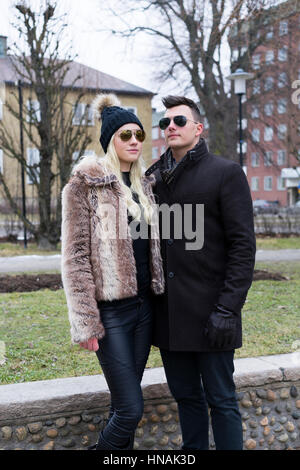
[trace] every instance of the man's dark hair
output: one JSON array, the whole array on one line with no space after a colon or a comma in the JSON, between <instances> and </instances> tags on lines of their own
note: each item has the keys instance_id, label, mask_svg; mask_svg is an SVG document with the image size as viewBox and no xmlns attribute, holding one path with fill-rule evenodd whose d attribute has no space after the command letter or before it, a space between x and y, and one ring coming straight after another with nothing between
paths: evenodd
<instances>
[{"instance_id":1,"label":"man's dark hair","mask_svg":"<svg viewBox=\"0 0 300 470\"><path fill-rule=\"evenodd\" d=\"M201 121L201 117L200 112L195 102L192 100L183 96L176 96L170 95L168 96L163 98L162 101L164 105L167 109L169 109L173 107L181 105L185 105L189 107L192 111L193 116L196 121Z\"/></svg>"}]
</instances>

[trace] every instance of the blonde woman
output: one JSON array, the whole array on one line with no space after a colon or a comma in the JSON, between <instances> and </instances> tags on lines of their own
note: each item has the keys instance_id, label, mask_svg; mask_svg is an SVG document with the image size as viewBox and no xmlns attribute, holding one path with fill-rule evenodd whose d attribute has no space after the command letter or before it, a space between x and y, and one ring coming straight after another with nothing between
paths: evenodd
<instances>
[{"instance_id":1,"label":"blonde woman","mask_svg":"<svg viewBox=\"0 0 300 470\"><path fill-rule=\"evenodd\" d=\"M100 432L97 444L90 448L98 450L132 449L134 433L143 413L143 398L140 384L150 349L152 329L152 307L153 295L163 294L164 282L158 230L155 215L155 201L152 190L155 178L142 176L141 154L145 133L142 124L135 114L121 107L115 95L97 95L93 105L102 121L100 141L105 153L103 158L86 156L75 166L70 179L62 193L62 278L67 300L72 342L80 344L84 348L96 352L111 393L111 405L109 421L104 429Z\"/></svg>"}]
</instances>

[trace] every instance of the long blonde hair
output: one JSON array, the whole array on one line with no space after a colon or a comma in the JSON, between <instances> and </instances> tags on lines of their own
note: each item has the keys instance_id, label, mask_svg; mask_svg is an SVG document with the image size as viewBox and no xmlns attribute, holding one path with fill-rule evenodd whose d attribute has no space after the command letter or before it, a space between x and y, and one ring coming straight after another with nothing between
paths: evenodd
<instances>
[{"instance_id":1,"label":"long blonde hair","mask_svg":"<svg viewBox=\"0 0 300 470\"><path fill-rule=\"evenodd\" d=\"M131 186L129 187L124 183L120 166L120 161L115 148L114 141L115 133L111 138L111 139L107 149L107 153L101 159L101 163L107 173L112 173L116 175L123 191L124 192L127 208L130 214L135 220L140 221L141 219L141 210L138 204L142 207L143 215L147 223L150 224L151 222L154 210L149 200L144 191L141 181L143 173L143 160L141 155L136 161L132 163L129 175L130 176ZM139 199L139 204L136 203L133 198L133 192L137 194Z\"/></svg>"},{"instance_id":2,"label":"long blonde hair","mask_svg":"<svg viewBox=\"0 0 300 470\"><path fill-rule=\"evenodd\" d=\"M143 172L142 163L142 158L140 157L131 165L130 174L131 187L130 188L124 183L120 166L120 161L115 148L114 141L115 134L113 134L111 138L105 155L100 159L104 170L107 174L112 173L116 175L125 196L127 208L134 220L141 221L141 210L139 205L142 207L144 217L147 223L150 224L154 213L154 210L142 187L141 180ZM121 103L116 95L112 93L107 94L101 93L94 98L92 105L96 118L101 122L101 115L104 109L108 107L120 107ZM139 204L135 202L133 198L133 192L137 193L139 200Z\"/></svg>"}]
</instances>

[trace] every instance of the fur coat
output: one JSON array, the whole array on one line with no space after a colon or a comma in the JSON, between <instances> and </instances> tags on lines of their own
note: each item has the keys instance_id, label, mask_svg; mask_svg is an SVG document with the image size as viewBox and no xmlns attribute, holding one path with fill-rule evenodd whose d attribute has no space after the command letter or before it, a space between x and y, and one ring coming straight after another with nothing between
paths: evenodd
<instances>
[{"instance_id":1,"label":"fur coat","mask_svg":"<svg viewBox=\"0 0 300 470\"><path fill-rule=\"evenodd\" d=\"M93 337L101 339L105 333L97 301L120 299L136 296L137 290L136 266L126 210L125 216L118 227L125 226L125 236L110 237L104 222L107 207L112 207L119 217L120 208L125 201L121 186L115 174L105 174L102 166L97 157L87 156L79 163L69 181L63 189L62 194L62 280L66 296L71 332L72 343L84 342ZM151 289L154 294L160 294L164 292L164 279L159 239L158 224L154 222L151 226L150 253ZM155 184L155 176L142 176L142 184L145 194L154 206L155 200L151 187Z\"/></svg>"}]
</instances>

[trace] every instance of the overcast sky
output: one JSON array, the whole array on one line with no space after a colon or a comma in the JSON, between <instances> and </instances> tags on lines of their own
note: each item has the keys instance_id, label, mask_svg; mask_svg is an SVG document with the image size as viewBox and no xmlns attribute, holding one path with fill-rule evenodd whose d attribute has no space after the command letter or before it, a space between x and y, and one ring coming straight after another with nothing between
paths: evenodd
<instances>
[{"instance_id":1,"label":"overcast sky","mask_svg":"<svg viewBox=\"0 0 300 470\"><path fill-rule=\"evenodd\" d=\"M137 40L133 42L129 42L125 39L118 38L110 34L97 31L99 25L97 19L101 17L101 0L58 0L59 13L67 12L67 16L66 20L69 25L69 33L73 47L73 54L77 54L77 61L151 91L155 93L159 92L159 86L154 84L151 67L144 59L149 50L149 42ZM12 22L16 11L13 7L15 0L0 0L1 11L0 20L0 35L8 36L8 44L12 43L12 38L16 39L16 34L12 26ZM153 100L153 106L161 108L160 95ZM34 6L40 0L33 0L30 3ZM162 90L162 95L166 92Z\"/></svg>"},{"instance_id":2,"label":"overcast sky","mask_svg":"<svg viewBox=\"0 0 300 470\"><path fill-rule=\"evenodd\" d=\"M58 7L57 14L67 13L66 21L69 26L67 30L73 48L72 56L77 55L76 60L82 63L158 94L152 101L152 106L162 110L161 97L169 93L176 93L175 82L171 89L169 85L156 83L154 77L155 62L148 60L154 55L153 37L138 35L135 39L130 41L99 31L105 26L108 30L111 26L111 18L103 14L103 5L110 5L109 0L57 0ZM0 35L8 35L8 44L16 39L16 33L12 26L12 22L16 11L13 7L17 0L0 0ZM228 52L225 47L222 54L223 59L229 74L230 66ZM30 5L34 6L43 4L45 0L30 0ZM118 1L113 3L118 5Z\"/></svg>"}]
</instances>

